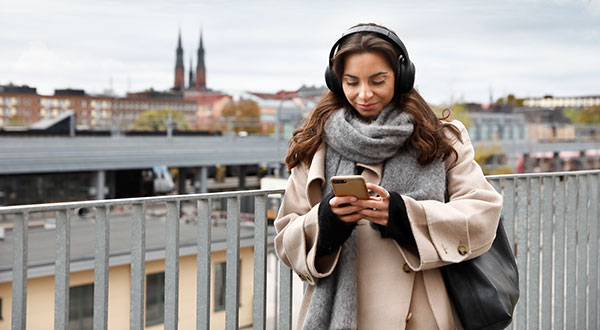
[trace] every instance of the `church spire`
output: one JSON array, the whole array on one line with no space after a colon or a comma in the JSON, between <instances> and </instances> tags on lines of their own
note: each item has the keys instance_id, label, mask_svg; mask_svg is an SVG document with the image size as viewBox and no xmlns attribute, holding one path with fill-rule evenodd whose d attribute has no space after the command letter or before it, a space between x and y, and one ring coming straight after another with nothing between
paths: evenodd
<instances>
[{"instance_id":1,"label":"church spire","mask_svg":"<svg viewBox=\"0 0 600 330\"><path fill-rule=\"evenodd\" d=\"M206 89L206 72L204 58L204 52L203 43L202 28L200 34L199 46L197 52L197 57L196 80L196 89L200 90L201 89Z\"/></svg>"},{"instance_id":2,"label":"church spire","mask_svg":"<svg viewBox=\"0 0 600 330\"><path fill-rule=\"evenodd\" d=\"M179 30L178 42L178 46L176 50L176 59L175 74L174 89L179 90L183 89L185 85L184 78L183 52L181 40L181 30Z\"/></svg>"}]
</instances>

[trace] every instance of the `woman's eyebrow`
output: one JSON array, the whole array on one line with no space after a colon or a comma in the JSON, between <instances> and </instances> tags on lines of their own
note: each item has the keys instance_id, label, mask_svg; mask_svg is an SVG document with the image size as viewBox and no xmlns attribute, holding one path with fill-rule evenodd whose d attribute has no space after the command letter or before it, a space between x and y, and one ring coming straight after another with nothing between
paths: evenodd
<instances>
[{"instance_id":1,"label":"woman's eyebrow","mask_svg":"<svg viewBox=\"0 0 600 330\"><path fill-rule=\"evenodd\" d=\"M387 74L389 72L381 71L383 72L379 72L374 74L370 76L369 77L369 78L373 78L378 76Z\"/></svg>"},{"instance_id":2,"label":"woman's eyebrow","mask_svg":"<svg viewBox=\"0 0 600 330\"><path fill-rule=\"evenodd\" d=\"M383 71L381 72L380 72L373 74L369 76L370 79L378 76L387 74L388 72ZM346 77L354 79L360 79L356 76L348 74L344 74L344 77Z\"/></svg>"}]
</instances>

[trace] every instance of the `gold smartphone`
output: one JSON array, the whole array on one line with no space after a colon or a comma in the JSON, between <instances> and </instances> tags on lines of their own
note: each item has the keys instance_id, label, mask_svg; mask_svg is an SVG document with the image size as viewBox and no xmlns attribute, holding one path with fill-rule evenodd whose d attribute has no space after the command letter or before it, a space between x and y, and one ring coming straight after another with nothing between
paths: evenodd
<instances>
[{"instance_id":1,"label":"gold smartphone","mask_svg":"<svg viewBox=\"0 0 600 330\"><path fill-rule=\"evenodd\" d=\"M369 193L366 187L366 183L363 177L359 175L352 175L348 176L335 176L330 179L335 196L339 197L346 196L354 196L360 199L370 199Z\"/></svg>"}]
</instances>

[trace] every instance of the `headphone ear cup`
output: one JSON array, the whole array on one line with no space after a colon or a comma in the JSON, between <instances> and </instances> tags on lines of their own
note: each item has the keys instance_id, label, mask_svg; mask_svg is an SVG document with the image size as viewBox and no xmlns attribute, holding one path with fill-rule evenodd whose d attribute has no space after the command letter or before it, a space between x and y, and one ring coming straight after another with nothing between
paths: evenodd
<instances>
[{"instance_id":1,"label":"headphone ear cup","mask_svg":"<svg viewBox=\"0 0 600 330\"><path fill-rule=\"evenodd\" d=\"M344 97L343 89L341 85L341 83L337 77L331 65L330 65L326 68L325 75L325 81L328 88L335 94L339 96Z\"/></svg>"},{"instance_id":2,"label":"headphone ear cup","mask_svg":"<svg viewBox=\"0 0 600 330\"><path fill-rule=\"evenodd\" d=\"M411 62L405 62L400 58L398 62L398 71L396 77L396 93L404 93L408 92L412 89L414 85L415 75L415 65Z\"/></svg>"}]
</instances>

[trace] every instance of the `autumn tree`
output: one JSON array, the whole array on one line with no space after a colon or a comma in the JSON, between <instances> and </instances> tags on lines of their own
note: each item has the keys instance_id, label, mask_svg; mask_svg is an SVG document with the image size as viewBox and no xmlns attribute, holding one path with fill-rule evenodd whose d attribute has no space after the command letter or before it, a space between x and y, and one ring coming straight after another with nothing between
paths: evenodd
<instances>
[{"instance_id":1,"label":"autumn tree","mask_svg":"<svg viewBox=\"0 0 600 330\"><path fill-rule=\"evenodd\" d=\"M137 130L160 131L166 131L169 120L169 113L171 116L171 121L175 129L180 130L189 130L189 122L183 113L175 110L148 110L139 115L134 124L134 129Z\"/></svg>"},{"instance_id":2,"label":"autumn tree","mask_svg":"<svg viewBox=\"0 0 600 330\"><path fill-rule=\"evenodd\" d=\"M464 103L456 103L449 107L443 106L432 107L434 111L438 117L445 117L449 111L449 116L448 120L453 120L455 119L460 121L466 126L467 130L472 124L467 107Z\"/></svg>"},{"instance_id":3,"label":"autumn tree","mask_svg":"<svg viewBox=\"0 0 600 330\"><path fill-rule=\"evenodd\" d=\"M600 106L590 106L583 109L567 109L563 110L564 115L574 123L589 124L596 124L600 123Z\"/></svg>"},{"instance_id":4,"label":"autumn tree","mask_svg":"<svg viewBox=\"0 0 600 330\"><path fill-rule=\"evenodd\" d=\"M237 133L243 131L250 133L260 133L262 129L260 120L261 112L260 108L255 101L248 99L241 99L237 101L231 101L222 109L222 114L227 124L228 129L236 132Z\"/></svg>"},{"instance_id":5,"label":"autumn tree","mask_svg":"<svg viewBox=\"0 0 600 330\"><path fill-rule=\"evenodd\" d=\"M474 159L480 166L482 170L485 175L512 174L513 170L506 162L505 152L501 146L497 144L489 144L485 145L481 144L475 147L475 154Z\"/></svg>"},{"instance_id":6,"label":"autumn tree","mask_svg":"<svg viewBox=\"0 0 600 330\"><path fill-rule=\"evenodd\" d=\"M496 104L500 105L501 104L508 104L508 105L520 107L524 105L524 99L522 98L516 98L514 94L509 94L505 97L501 97L496 100Z\"/></svg>"}]
</instances>

